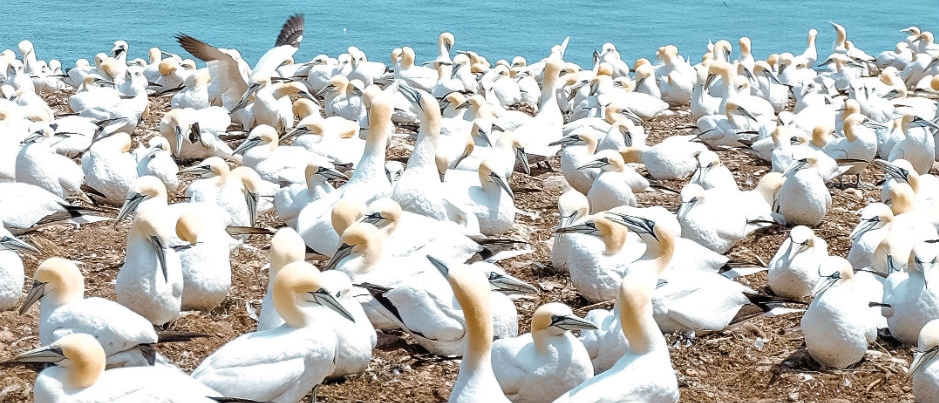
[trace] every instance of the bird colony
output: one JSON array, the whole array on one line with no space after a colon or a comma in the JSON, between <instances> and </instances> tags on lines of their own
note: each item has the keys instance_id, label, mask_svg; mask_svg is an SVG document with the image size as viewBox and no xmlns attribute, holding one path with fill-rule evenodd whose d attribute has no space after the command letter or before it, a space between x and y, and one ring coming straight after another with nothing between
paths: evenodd
<instances>
[{"instance_id":1,"label":"bird colony","mask_svg":"<svg viewBox=\"0 0 939 403\"><path fill-rule=\"evenodd\" d=\"M440 33L436 58L404 47L370 58L354 46L336 57L321 55L303 63L293 58L304 37L304 16L294 14L284 24L272 48L252 67L228 44L209 44L183 33L176 36L180 49L150 49L149 60L128 59L128 42L64 70L60 61L41 61L29 40L0 54L0 308L31 319L20 340L3 346L3 372L24 365L39 371L27 394L38 402L158 401L163 402L235 401L300 402L324 383L354 379L378 364L375 346L397 342L438 365L454 364L444 392L431 398L456 402L677 402L691 371L672 362L676 352L767 316L802 318L793 332L822 372L851 369L889 340L908 352L899 375L885 380L924 402L939 402L939 180L935 177L939 48L932 34L911 26L897 35L897 47L871 56L852 44L844 28L834 23L833 46L816 48L816 29L808 31L807 48L754 60L749 38L711 43L699 49L658 48L655 60L639 59L629 65L612 43L603 44L588 67L564 61L567 39L537 60L490 61L473 51L455 51L453 34ZM223 311L245 310L244 288L233 269L250 252L270 262L245 269L258 279L247 331L220 342L211 351L188 352L187 343L216 336L186 328L194 316L220 322ZM69 242L91 249L96 240L70 236L83 228L126 231L122 263L98 270L75 256L50 256L39 243L45 235L64 231ZM519 222L534 215L515 202L531 189L520 182L561 189L548 210L553 222L549 237L526 236ZM769 262L741 262L729 257L742 240L769 233L784 234ZM823 232L836 193L855 198L851 234ZM749 183L739 183L727 158L759 160L760 174ZM653 122L676 117L688 120L683 133L652 139ZM564 304L544 283L528 284L540 278L556 278L579 295ZM48 105L46 99L58 92L68 105ZM406 144L404 154L391 155L389 144ZM844 253L828 248L834 242L851 245ZM200 359L183 367L178 361L195 355ZM671 206L646 201L676 199Z\"/></svg>"}]
</instances>

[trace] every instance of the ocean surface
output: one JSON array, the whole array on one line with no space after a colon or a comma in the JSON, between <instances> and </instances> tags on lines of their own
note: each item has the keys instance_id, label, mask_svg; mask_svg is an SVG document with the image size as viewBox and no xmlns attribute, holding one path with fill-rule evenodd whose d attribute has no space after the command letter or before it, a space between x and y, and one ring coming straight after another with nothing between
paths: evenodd
<instances>
[{"instance_id":1,"label":"ocean surface","mask_svg":"<svg viewBox=\"0 0 939 403\"><path fill-rule=\"evenodd\" d=\"M238 1L112 1L91 2L55 0L32 1L5 0L1 7L6 17L0 29L0 49L15 49L21 39L33 41L39 59L60 59L67 68L78 58L92 59L97 52L109 53L115 40L124 39L129 43L129 58L146 58L150 46L191 58L174 40L174 34L185 33L218 47L237 49L252 66L274 42L283 22L293 13L305 13L306 22L305 37L294 59L304 62L323 52L334 57L353 45L365 51L370 59L388 62L391 49L409 45L416 50L418 63L435 58L437 34L448 30L456 36L454 50L473 50L493 61L522 54L531 62L547 55L551 46L570 36L566 59L589 67L593 50L611 41L630 64L638 57L654 58L657 47L675 43L682 54L696 62L710 40L728 39L736 50L739 36L750 36L756 58L787 51L797 54L805 49L807 32L811 27L820 31L817 42L820 59L829 53L835 35L830 20L845 26L850 40L872 55L891 49L906 36L898 31L912 25L939 33L939 0L874 1L756 0L596 1L571 2L550 0L517 2L486 0L464 1Z\"/></svg>"}]
</instances>

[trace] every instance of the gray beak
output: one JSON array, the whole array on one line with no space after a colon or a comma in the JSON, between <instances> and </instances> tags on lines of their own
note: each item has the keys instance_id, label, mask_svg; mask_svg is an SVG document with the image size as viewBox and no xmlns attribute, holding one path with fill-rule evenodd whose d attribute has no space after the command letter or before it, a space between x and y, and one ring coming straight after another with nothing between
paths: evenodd
<instances>
[{"instance_id":1,"label":"gray beak","mask_svg":"<svg viewBox=\"0 0 939 403\"><path fill-rule=\"evenodd\" d=\"M853 240L871 230L877 229L882 227L883 223L880 219L880 217L872 217L872 218L861 221L853 230L849 235L849 239Z\"/></svg>"},{"instance_id":2,"label":"gray beak","mask_svg":"<svg viewBox=\"0 0 939 403\"><path fill-rule=\"evenodd\" d=\"M354 323L355 323L355 319L332 295L322 288L316 291L307 293L312 296L313 302L314 302L330 309Z\"/></svg>"},{"instance_id":3,"label":"gray beak","mask_svg":"<svg viewBox=\"0 0 939 403\"><path fill-rule=\"evenodd\" d=\"M510 294L538 294L538 290L531 285L513 276L492 271L488 278L492 290Z\"/></svg>"},{"instance_id":4,"label":"gray beak","mask_svg":"<svg viewBox=\"0 0 939 403\"><path fill-rule=\"evenodd\" d=\"M242 153L258 145L261 141L261 137L253 137L247 139L234 150L231 154L237 154Z\"/></svg>"},{"instance_id":5,"label":"gray beak","mask_svg":"<svg viewBox=\"0 0 939 403\"><path fill-rule=\"evenodd\" d=\"M431 263L445 278L449 278L449 268L446 263L440 260L429 255L426 255L427 258Z\"/></svg>"},{"instance_id":6,"label":"gray beak","mask_svg":"<svg viewBox=\"0 0 939 403\"><path fill-rule=\"evenodd\" d=\"M531 175L531 171L530 167L528 163L528 156L523 147L516 148L516 159L521 166L526 175Z\"/></svg>"},{"instance_id":7,"label":"gray beak","mask_svg":"<svg viewBox=\"0 0 939 403\"><path fill-rule=\"evenodd\" d=\"M514 200L515 196L514 193L509 186L505 178L492 171L489 176L495 182L508 194L510 198Z\"/></svg>"},{"instance_id":8,"label":"gray beak","mask_svg":"<svg viewBox=\"0 0 939 403\"><path fill-rule=\"evenodd\" d=\"M351 245L343 243L339 247L333 256L330 260L328 264L323 270L330 270L335 268L341 260L351 255L353 247Z\"/></svg>"},{"instance_id":9,"label":"gray beak","mask_svg":"<svg viewBox=\"0 0 939 403\"><path fill-rule=\"evenodd\" d=\"M553 232L558 233L580 233L593 235L599 233L594 222L587 221L580 224L558 228Z\"/></svg>"},{"instance_id":10,"label":"gray beak","mask_svg":"<svg viewBox=\"0 0 939 403\"><path fill-rule=\"evenodd\" d=\"M141 201L142 201L147 197L142 194L136 193L125 201L125 202L119 211L114 223L120 222L127 215L136 211Z\"/></svg>"},{"instance_id":11,"label":"gray beak","mask_svg":"<svg viewBox=\"0 0 939 403\"><path fill-rule=\"evenodd\" d=\"M55 347L54 344L49 346L44 346L21 353L12 359L5 362L12 363L57 363L66 359L61 348Z\"/></svg>"},{"instance_id":12,"label":"gray beak","mask_svg":"<svg viewBox=\"0 0 939 403\"><path fill-rule=\"evenodd\" d=\"M178 158L180 154L183 143L184 138L182 134L182 128L178 125L174 125L174 130L176 135L175 144L176 142L175 156Z\"/></svg>"},{"instance_id":13,"label":"gray beak","mask_svg":"<svg viewBox=\"0 0 939 403\"><path fill-rule=\"evenodd\" d=\"M240 109L245 107L250 101L250 97L256 93L260 87L260 83L253 83L248 89L239 102L234 106L230 112L234 112Z\"/></svg>"},{"instance_id":14,"label":"gray beak","mask_svg":"<svg viewBox=\"0 0 939 403\"><path fill-rule=\"evenodd\" d=\"M0 238L0 250L6 250L27 252L40 253L38 249L30 245L19 239L12 236L4 236Z\"/></svg>"},{"instance_id":15,"label":"gray beak","mask_svg":"<svg viewBox=\"0 0 939 403\"><path fill-rule=\"evenodd\" d=\"M784 177L788 177L790 174L795 172L801 169L807 164L807 160L805 159L801 159L793 162L786 170L783 174Z\"/></svg>"},{"instance_id":16,"label":"gray beak","mask_svg":"<svg viewBox=\"0 0 939 403\"><path fill-rule=\"evenodd\" d=\"M327 179L347 181L349 180L349 177L333 169L325 167L319 167L316 173L317 175L321 175Z\"/></svg>"},{"instance_id":17,"label":"gray beak","mask_svg":"<svg viewBox=\"0 0 939 403\"><path fill-rule=\"evenodd\" d=\"M48 283L42 282L35 280L25 299L23 304L19 310L20 315L24 314L30 307L41 299L45 295L46 291L46 287Z\"/></svg>"},{"instance_id":18,"label":"gray beak","mask_svg":"<svg viewBox=\"0 0 939 403\"><path fill-rule=\"evenodd\" d=\"M610 165L608 159L605 157L603 157L581 166L576 169L579 170L595 168L600 168L607 165Z\"/></svg>"},{"instance_id":19,"label":"gray beak","mask_svg":"<svg viewBox=\"0 0 939 403\"><path fill-rule=\"evenodd\" d=\"M935 346L930 349L926 351L918 352L912 362L909 370L907 375L911 377L928 366L933 362L939 353L939 346Z\"/></svg>"},{"instance_id":20,"label":"gray beak","mask_svg":"<svg viewBox=\"0 0 939 403\"><path fill-rule=\"evenodd\" d=\"M166 261L166 249L161 239L158 236L154 235L149 237L149 242L154 253L156 253L162 274L163 274L164 280L168 282L168 271Z\"/></svg>"},{"instance_id":21,"label":"gray beak","mask_svg":"<svg viewBox=\"0 0 939 403\"><path fill-rule=\"evenodd\" d=\"M249 220L252 227L256 224L257 213L258 194L244 189L245 201L248 209L249 215Z\"/></svg>"},{"instance_id":22,"label":"gray beak","mask_svg":"<svg viewBox=\"0 0 939 403\"><path fill-rule=\"evenodd\" d=\"M576 144L585 144L581 138L577 135L570 135L555 141L548 144L550 146L566 146Z\"/></svg>"},{"instance_id":23,"label":"gray beak","mask_svg":"<svg viewBox=\"0 0 939 403\"><path fill-rule=\"evenodd\" d=\"M677 219L680 221L684 219L684 218L698 201L697 197L696 197L686 202L681 203L678 209L677 215Z\"/></svg>"},{"instance_id":24,"label":"gray beak","mask_svg":"<svg viewBox=\"0 0 939 403\"><path fill-rule=\"evenodd\" d=\"M573 315L552 315L552 321L550 326L556 327L560 329L568 331L582 329L597 329L598 327L593 323Z\"/></svg>"}]
</instances>

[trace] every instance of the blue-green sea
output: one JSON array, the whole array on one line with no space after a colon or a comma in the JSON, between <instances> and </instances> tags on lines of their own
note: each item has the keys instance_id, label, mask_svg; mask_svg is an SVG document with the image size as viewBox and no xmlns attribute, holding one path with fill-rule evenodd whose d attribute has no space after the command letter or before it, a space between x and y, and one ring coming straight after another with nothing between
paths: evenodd
<instances>
[{"instance_id":1,"label":"blue-green sea","mask_svg":"<svg viewBox=\"0 0 939 403\"><path fill-rule=\"evenodd\" d=\"M534 1L368 1L354 0L332 1L133 1L115 0L96 2L53 0L30 1L6 0L0 7L5 17L0 29L0 49L15 49L21 39L33 40L39 59L57 58L70 67L78 57L92 59L97 52L109 52L115 40L124 39L130 44L129 58L145 57L150 46L189 56L172 39L175 33L186 33L218 47L238 49L251 65L273 44L283 22L293 13L305 13L306 23L305 37L295 59L302 62L322 53L335 56L353 45L365 51L370 59L386 61L393 47L410 46L416 50L418 61L430 60L436 56L436 38L440 32L451 31L456 37L455 50L473 50L493 61L518 55L536 59L546 56L551 46L570 36L566 59L584 65L590 64L592 52L606 42L614 42L624 59L630 62L640 57L653 58L657 47L674 43L685 56L698 61L709 40L728 39L736 48L739 36L750 36L756 58L782 52L800 53L805 47L806 32L811 28L819 30L818 46L821 59L830 52L834 34L830 20L847 27L849 39L872 55L891 48L906 36L898 31L912 25L935 32L939 31L939 0L870 1L762 0L591 1L569 2L552 0Z\"/></svg>"}]
</instances>

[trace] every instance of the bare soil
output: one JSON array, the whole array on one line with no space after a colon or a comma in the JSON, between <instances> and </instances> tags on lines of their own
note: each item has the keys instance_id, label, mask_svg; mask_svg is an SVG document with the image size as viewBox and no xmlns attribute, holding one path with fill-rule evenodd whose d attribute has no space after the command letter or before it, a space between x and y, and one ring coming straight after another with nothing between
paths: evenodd
<instances>
[{"instance_id":1,"label":"bare soil","mask_svg":"<svg viewBox=\"0 0 939 403\"><path fill-rule=\"evenodd\" d=\"M821 369L807 354L799 326L800 314L781 316L757 318L735 328L687 341L670 335L672 362L679 379L682 402L742 401L845 402L913 401L910 380L904 376L914 350L886 336L879 338L861 362L846 370ZM320 402L402 401L446 402L458 372L459 361L433 357L401 332L380 333L371 364L365 373L320 386L316 398ZM586 314L588 302L577 294L568 277L552 272L550 260L551 233L558 220L556 200L566 187L560 172L538 168L529 176L518 172L511 178L518 208L525 213L517 215L517 224L509 236L527 241L535 252L502 262L507 271L541 289L539 296L518 301L520 333L528 331L528 323L536 306L556 300L571 305L580 316ZM221 305L209 313L184 313L174 329L206 333L211 336L190 342L161 345L157 349L188 372L194 369L202 359L228 341L255 328L248 309L258 309L267 283L267 272L261 269L269 260L263 249L270 238L253 234L245 246L232 251L232 291ZM54 225L22 237L42 250L41 254L23 256L28 277L44 259L57 255L80 261L86 284L86 295L114 298L113 283L122 264L129 222L103 222L76 227ZM848 235L857 222L859 209L878 198L879 189L862 191L859 198L853 189L832 188L833 204L826 220L815 231L829 243L830 254L845 256L850 246ZM5 360L22 351L38 346L37 329L38 309L32 308L22 317L14 311L0 312L0 360ZM759 231L734 247L729 253L732 261L759 264L770 260L789 230L776 227ZM31 401L36 371L21 367L1 367L0 374L0 402ZM721 159L730 167L742 188L752 188L769 167L741 151L720 151ZM688 131L679 128L693 123L685 111L673 116L653 119L646 126L651 145L668 136ZM168 97L151 99L151 113L135 132L135 140L157 134L159 118L168 110ZM680 203L676 194L638 194L640 205L661 205L674 211ZM57 113L66 110L68 93L56 93L46 97ZM403 138L394 140L388 157L406 157L409 141ZM766 286L765 273L740 280L757 290ZM272 228L282 225L271 212L261 216L261 226ZM875 183L882 175L871 168L861 177L866 184ZM665 185L678 190L684 184L673 180ZM559 166L557 158L550 162L555 170ZM612 304L598 304L607 309Z\"/></svg>"}]
</instances>

